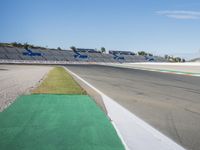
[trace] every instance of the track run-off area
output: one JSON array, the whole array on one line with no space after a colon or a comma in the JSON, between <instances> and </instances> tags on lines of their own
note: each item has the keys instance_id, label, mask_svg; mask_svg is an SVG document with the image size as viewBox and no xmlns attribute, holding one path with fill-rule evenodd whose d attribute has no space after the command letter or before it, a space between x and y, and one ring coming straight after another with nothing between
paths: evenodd
<instances>
[{"instance_id":1,"label":"track run-off area","mask_svg":"<svg viewBox=\"0 0 200 150\"><path fill-rule=\"evenodd\" d=\"M125 150L124 146L111 122L104 112L100 109L92 98L88 96L84 89L81 88L78 83L74 81L72 77L61 67L52 68L49 73L42 79L41 83L24 95L20 96L8 107L4 107L4 109L0 114L0 150L7 150L60 150L68 149L73 150L115 150ZM5 65L3 70L8 72L12 69ZM5 97L1 97L0 101L5 101ZM14 66L17 68L23 68L23 66ZM42 70L44 66L40 66Z\"/></svg>"},{"instance_id":2,"label":"track run-off area","mask_svg":"<svg viewBox=\"0 0 200 150\"><path fill-rule=\"evenodd\" d=\"M129 111L137 116L165 135L173 140L182 146L187 149L196 150L200 150L200 81L199 77L188 76L173 74L162 73L153 71L149 71L131 68L125 68L108 66L98 65L67 65L66 68L73 72L108 96L114 100Z\"/></svg>"},{"instance_id":3,"label":"track run-off area","mask_svg":"<svg viewBox=\"0 0 200 150\"><path fill-rule=\"evenodd\" d=\"M0 65L0 112L8 106L20 95L29 93L29 91L35 87L39 83L52 67L50 66L44 66L24 65Z\"/></svg>"},{"instance_id":4,"label":"track run-off area","mask_svg":"<svg viewBox=\"0 0 200 150\"><path fill-rule=\"evenodd\" d=\"M27 149L71 149L75 150L84 149L91 150L95 149L100 150L132 149L137 150L156 149L169 150L182 150L183 147L189 150L200 150L200 78L193 76L187 76L188 71L183 68L184 75L173 74L159 71L157 67L150 69L142 64L143 68L126 66L122 67L121 65L113 66L89 64L74 64L59 67L48 65L0 65L0 95L1 93L0 102L0 149L12 149L16 150ZM87 91L81 80L86 82L104 94L101 99L97 100L98 94L93 97ZM198 75L198 67L197 70L193 75ZM116 124L118 119L123 122ZM122 128L127 134L123 135ZM177 143L169 142L173 140Z\"/></svg>"}]
</instances>

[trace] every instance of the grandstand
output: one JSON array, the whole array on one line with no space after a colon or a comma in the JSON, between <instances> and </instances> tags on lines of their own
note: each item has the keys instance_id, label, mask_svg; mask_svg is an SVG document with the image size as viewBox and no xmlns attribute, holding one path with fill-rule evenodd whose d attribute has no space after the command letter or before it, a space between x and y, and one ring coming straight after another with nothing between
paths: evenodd
<instances>
[{"instance_id":1,"label":"grandstand","mask_svg":"<svg viewBox=\"0 0 200 150\"><path fill-rule=\"evenodd\" d=\"M115 50L111 50L110 49L109 54L113 55L113 59L117 60L121 62L144 62L146 61L145 57L136 55L136 54L130 51L121 51Z\"/></svg>"},{"instance_id":2,"label":"grandstand","mask_svg":"<svg viewBox=\"0 0 200 150\"><path fill-rule=\"evenodd\" d=\"M121 51L113 50L109 50L109 54L114 54L118 55L116 54L121 55L137 55L133 52L129 51Z\"/></svg>"},{"instance_id":3,"label":"grandstand","mask_svg":"<svg viewBox=\"0 0 200 150\"><path fill-rule=\"evenodd\" d=\"M136 55L135 53L128 51L109 51L109 54L103 53L94 49L90 49L78 48L74 51L70 50L47 49L37 48L21 48L9 46L0 46L0 60L5 60L10 61L8 60L23 61L38 61L42 62L47 61L54 62L52 61L61 62L108 62L113 63L134 62L146 62L150 61L159 62L163 62L167 61L164 58L156 56L153 56L150 58L143 56Z\"/></svg>"},{"instance_id":4,"label":"grandstand","mask_svg":"<svg viewBox=\"0 0 200 150\"><path fill-rule=\"evenodd\" d=\"M190 62L200 62L200 58L195 58L189 61Z\"/></svg>"},{"instance_id":5,"label":"grandstand","mask_svg":"<svg viewBox=\"0 0 200 150\"><path fill-rule=\"evenodd\" d=\"M83 52L94 53L101 53L101 52L94 49L90 49L80 48L75 49L79 52Z\"/></svg>"}]
</instances>

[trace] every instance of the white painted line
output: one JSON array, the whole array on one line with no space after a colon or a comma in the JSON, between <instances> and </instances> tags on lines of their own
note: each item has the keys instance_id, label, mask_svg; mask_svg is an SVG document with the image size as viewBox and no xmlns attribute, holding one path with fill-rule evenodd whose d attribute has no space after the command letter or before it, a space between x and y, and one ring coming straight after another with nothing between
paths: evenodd
<instances>
[{"instance_id":1,"label":"white painted line","mask_svg":"<svg viewBox=\"0 0 200 150\"><path fill-rule=\"evenodd\" d=\"M108 114L108 115L111 119L116 130L119 136L124 144L126 149L135 150L185 150L185 149L163 134L142 120L123 107L117 103L112 99L106 95L89 83L68 69L66 68L67 71L80 80L92 88L101 95L105 104Z\"/></svg>"},{"instance_id":2,"label":"white painted line","mask_svg":"<svg viewBox=\"0 0 200 150\"><path fill-rule=\"evenodd\" d=\"M129 150L128 146L127 145L125 142L120 132L117 127L116 124L114 123L114 121L111 120L111 122L114 128L114 127L126 150ZM110 116L109 116L110 117ZM111 118L110 119L111 119Z\"/></svg>"}]
</instances>

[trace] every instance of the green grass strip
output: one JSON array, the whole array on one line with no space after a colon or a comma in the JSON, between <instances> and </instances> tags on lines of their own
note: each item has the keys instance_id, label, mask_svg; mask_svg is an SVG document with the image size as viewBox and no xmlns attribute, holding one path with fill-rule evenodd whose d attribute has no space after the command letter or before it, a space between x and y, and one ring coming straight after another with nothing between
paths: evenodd
<instances>
[{"instance_id":1,"label":"green grass strip","mask_svg":"<svg viewBox=\"0 0 200 150\"><path fill-rule=\"evenodd\" d=\"M89 96L83 95L58 95L43 94L39 95L34 95L22 96L15 101L9 108L0 113L0 149L3 150L123 150L124 148L115 130L107 117L94 102Z\"/></svg>"},{"instance_id":2,"label":"green grass strip","mask_svg":"<svg viewBox=\"0 0 200 150\"><path fill-rule=\"evenodd\" d=\"M31 92L34 94L86 94L86 93L74 80L69 74L63 67L55 67L54 69L50 71L45 79L41 84L41 85Z\"/></svg>"}]
</instances>

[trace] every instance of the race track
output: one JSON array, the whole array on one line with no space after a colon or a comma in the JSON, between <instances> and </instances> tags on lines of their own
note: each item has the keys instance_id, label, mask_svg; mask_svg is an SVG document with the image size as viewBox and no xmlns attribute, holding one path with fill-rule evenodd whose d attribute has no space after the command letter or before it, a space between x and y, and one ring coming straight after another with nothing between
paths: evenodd
<instances>
[{"instance_id":1,"label":"race track","mask_svg":"<svg viewBox=\"0 0 200 150\"><path fill-rule=\"evenodd\" d=\"M192 77L180 75L169 74L133 69L112 67L108 66L90 65L67 65L68 70L69 69L90 83L98 89L116 101L121 105L160 131L172 139L179 144L188 149L195 150L200 150L200 81L200 77Z\"/></svg>"}]
</instances>

